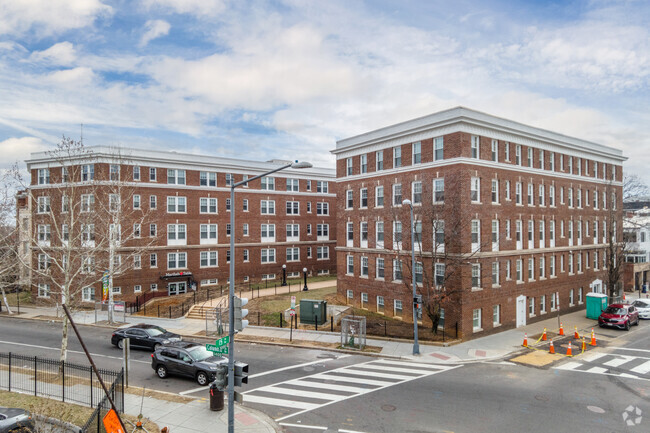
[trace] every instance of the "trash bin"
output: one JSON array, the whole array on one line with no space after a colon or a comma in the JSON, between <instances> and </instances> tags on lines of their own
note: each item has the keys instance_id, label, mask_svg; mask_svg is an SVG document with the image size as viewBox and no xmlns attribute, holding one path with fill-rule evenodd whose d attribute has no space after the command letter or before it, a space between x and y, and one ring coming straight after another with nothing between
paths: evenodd
<instances>
[{"instance_id":1,"label":"trash bin","mask_svg":"<svg viewBox=\"0 0 650 433\"><path fill-rule=\"evenodd\" d=\"M221 391L218 389L216 381L211 382L209 387L210 395L210 410L215 411L220 411L224 409L224 391Z\"/></svg>"}]
</instances>

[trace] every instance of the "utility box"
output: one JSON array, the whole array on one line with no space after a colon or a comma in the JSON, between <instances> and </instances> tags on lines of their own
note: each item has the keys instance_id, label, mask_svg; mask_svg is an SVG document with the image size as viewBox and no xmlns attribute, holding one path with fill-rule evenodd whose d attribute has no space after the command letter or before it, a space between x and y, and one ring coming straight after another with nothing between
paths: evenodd
<instances>
[{"instance_id":1,"label":"utility box","mask_svg":"<svg viewBox=\"0 0 650 433\"><path fill-rule=\"evenodd\" d=\"M601 313L607 306L607 295L603 294L595 293L586 293L586 317L590 319L598 319Z\"/></svg>"},{"instance_id":2,"label":"utility box","mask_svg":"<svg viewBox=\"0 0 650 433\"><path fill-rule=\"evenodd\" d=\"M322 300L316 300L302 299L300 302L300 322L306 324L321 325L327 321L327 302Z\"/></svg>"}]
</instances>

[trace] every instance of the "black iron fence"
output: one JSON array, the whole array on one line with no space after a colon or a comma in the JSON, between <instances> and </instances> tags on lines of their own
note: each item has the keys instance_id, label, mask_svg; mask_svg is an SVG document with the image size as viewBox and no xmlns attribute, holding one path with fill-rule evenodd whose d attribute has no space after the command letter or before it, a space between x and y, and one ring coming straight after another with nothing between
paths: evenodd
<instances>
[{"instance_id":1,"label":"black iron fence","mask_svg":"<svg viewBox=\"0 0 650 433\"><path fill-rule=\"evenodd\" d=\"M85 432L107 433L102 421L107 412L111 409L111 404L105 394L96 407L91 416L82 428L82 432L87 433ZM123 412L124 407L123 390L123 375L120 371L120 380L113 381L108 390L110 395L118 411ZM105 381L105 383L108 388L108 384Z\"/></svg>"},{"instance_id":2,"label":"black iron fence","mask_svg":"<svg viewBox=\"0 0 650 433\"><path fill-rule=\"evenodd\" d=\"M52 359L10 353L0 353L0 389L28 394L94 407L100 407L106 396L91 367ZM120 413L124 411L124 394L123 372L111 370L98 369L106 386L110 387L116 407Z\"/></svg>"}]
</instances>

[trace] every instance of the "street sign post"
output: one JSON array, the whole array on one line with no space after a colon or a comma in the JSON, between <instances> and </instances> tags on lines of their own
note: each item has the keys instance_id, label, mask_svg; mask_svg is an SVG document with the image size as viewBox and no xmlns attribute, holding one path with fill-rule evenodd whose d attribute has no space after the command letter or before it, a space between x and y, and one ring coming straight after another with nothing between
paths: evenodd
<instances>
[{"instance_id":1,"label":"street sign post","mask_svg":"<svg viewBox=\"0 0 650 433\"><path fill-rule=\"evenodd\" d=\"M225 336L215 341L215 344L206 344L206 350L219 354L228 354L228 344L230 340L229 336Z\"/></svg>"}]
</instances>

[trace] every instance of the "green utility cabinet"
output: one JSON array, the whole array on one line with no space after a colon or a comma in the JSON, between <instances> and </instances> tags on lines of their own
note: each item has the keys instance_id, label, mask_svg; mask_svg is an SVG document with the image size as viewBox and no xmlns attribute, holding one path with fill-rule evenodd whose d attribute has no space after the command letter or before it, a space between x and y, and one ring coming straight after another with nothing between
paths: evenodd
<instances>
[{"instance_id":1,"label":"green utility cabinet","mask_svg":"<svg viewBox=\"0 0 650 433\"><path fill-rule=\"evenodd\" d=\"M607 306L607 295L603 294L595 293L586 293L586 317L590 319L598 319L601 313Z\"/></svg>"},{"instance_id":2,"label":"green utility cabinet","mask_svg":"<svg viewBox=\"0 0 650 433\"><path fill-rule=\"evenodd\" d=\"M319 300L301 299L300 302L300 322L306 324L316 324L321 325L327 321L327 301Z\"/></svg>"}]
</instances>

